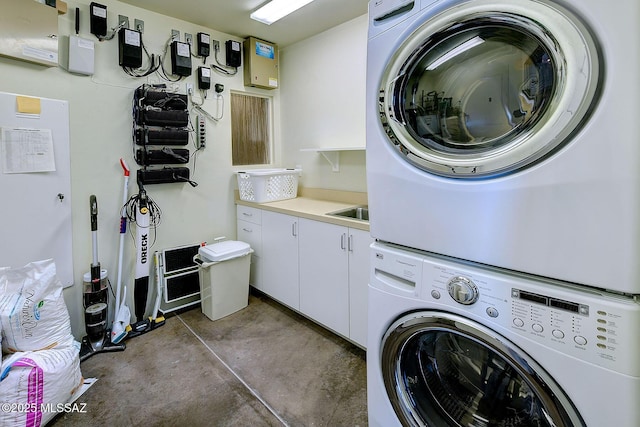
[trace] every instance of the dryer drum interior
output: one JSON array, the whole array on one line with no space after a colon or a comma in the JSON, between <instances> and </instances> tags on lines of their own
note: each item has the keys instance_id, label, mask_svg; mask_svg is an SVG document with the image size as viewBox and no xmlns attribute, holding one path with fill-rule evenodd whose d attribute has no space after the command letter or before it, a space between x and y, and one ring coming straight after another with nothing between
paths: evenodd
<instances>
[{"instance_id":1,"label":"dryer drum interior","mask_svg":"<svg viewBox=\"0 0 640 427\"><path fill-rule=\"evenodd\" d=\"M481 325L456 315L433 312L421 312L405 316L392 325L382 342L382 373L385 386L393 407L404 426L416 426L513 427L517 426L554 427L584 426L583 422L568 398L560 388L536 362L518 348Z\"/></svg>"},{"instance_id":2,"label":"dryer drum interior","mask_svg":"<svg viewBox=\"0 0 640 427\"><path fill-rule=\"evenodd\" d=\"M460 178L496 176L521 169L547 157L568 142L585 124L598 99L603 73L598 44L587 28L576 15L549 2L537 1L515 1L498 12L491 3L480 1L476 7L465 2L437 14L412 33L388 63L380 88L380 119L390 142L396 145L407 160L420 168L439 175Z\"/></svg>"}]
</instances>

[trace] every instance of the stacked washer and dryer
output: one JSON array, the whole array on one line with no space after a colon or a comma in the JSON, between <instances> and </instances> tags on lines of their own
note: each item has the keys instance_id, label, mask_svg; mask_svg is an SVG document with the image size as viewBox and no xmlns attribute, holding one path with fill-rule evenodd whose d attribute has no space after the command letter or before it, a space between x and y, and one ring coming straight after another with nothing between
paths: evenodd
<instances>
[{"instance_id":1,"label":"stacked washer and dryer","mask_svg":"<svg viewBox=\"0 0 640 427\"><path fill-rule=\"evenodd\" d=\"M635 46L640 37L640 2L623 0L614 5L599 1L525 0L371 0L369 7L367 83L367 170L372 246L367 367L370 426L599 426L634 427L640 423L640 179L640 56Z\"/></svg>"}]
</instances>

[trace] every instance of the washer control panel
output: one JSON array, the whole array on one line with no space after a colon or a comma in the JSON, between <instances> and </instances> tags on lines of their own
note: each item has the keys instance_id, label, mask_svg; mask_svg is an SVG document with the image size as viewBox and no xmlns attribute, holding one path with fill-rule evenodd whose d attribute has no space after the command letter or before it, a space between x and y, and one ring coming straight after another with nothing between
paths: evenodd
<instances>
[{"instance_id":1,"label":"washer control panel","mask_svg":"<svg viewBox=\"0 0 640 427\"><path fill-rule=\"evenodd\" d=\"M516 335L588 362L631 375L640 376L640 364L633 359L640 353L640 303L632 298L588 288L530 276L523 274L516 274L493 268L455 262L435 256L425 255L421 298L442 309L461 314L473 319L513 340Z\"/></svg>"},{"instance_id":2,"label":"washer control panel","mask_svg":"<svg viewBox=\"0 0 640 427\"><path fill-rule=\"evenodd\" d=\"M572 340L575 345L582 347L588 345L589 339L584 335L590 335L584 325L590 314L590 309L588 305L577 302L556 298L548 295L531 292L516 288L511 288L511 315L512 327L525 332L531 332L542 338L548 338L562 343L566 340ZM606 350L606 344L601 348Z\"/></svg>"}]
</instances>

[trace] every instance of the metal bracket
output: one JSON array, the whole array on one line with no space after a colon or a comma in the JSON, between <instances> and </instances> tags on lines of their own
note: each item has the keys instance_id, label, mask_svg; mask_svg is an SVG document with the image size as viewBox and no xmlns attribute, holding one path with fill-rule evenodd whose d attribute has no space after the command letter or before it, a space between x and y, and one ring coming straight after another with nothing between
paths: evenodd
<instances>
[{"instance_id":1,"label":"metal bracket","mask_svg":"<svg viewBox=\"0 0 640 427\"><path fill-rule=\"evenodd\" d=\"M118 15L118 25L123 25L123 28L129 29L129 18L126 16L122 15Z\"/></svg>"}]
</instances>

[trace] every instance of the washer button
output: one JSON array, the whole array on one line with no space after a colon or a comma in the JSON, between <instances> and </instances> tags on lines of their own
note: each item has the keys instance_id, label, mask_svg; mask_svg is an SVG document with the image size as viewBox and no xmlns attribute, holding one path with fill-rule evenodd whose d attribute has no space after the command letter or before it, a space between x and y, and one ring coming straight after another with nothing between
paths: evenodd
<instances>
[{"instance_id":1,"label":"washer button","mask_svg":"<svg viewBox=\"0 0 640 427\"><path fill-rule=\"evenodd\" d=\"M574 338L574 342L579 345L585 345L587 344L587 340L585 337L581 336L575 336Z\"/></svg>"},{"instance_id":2,"label":"washer button","mask_svg":"<svg viewBox=\"0 0 640 427\"><path fill-rule=\"evenodd\" d=\"M431 292L431 296L435 299L440 299L441 296L440 292L436 290L432 290Z\"/></svg>"},{"instance_id":3,"label":"washer button","mask_svg":"<svg viewBox=\"0 0 640 427\"><path fill-rule=\"evenodd\" d=\"M520 327L524 326L524 321L522 319L518 318L514 318L513 320L513 324L518 327Z\"/></svg>"},{"instance_id":4,"label":"washer button","mask_svg":"<svg viewBox=\"0 0 640 427\"><path fill-rule=\"evenodd\" d=\"M565 335L564 332L558 329L556 329L552 331L552 334L555 338L560 339L564 338Z\"/></svg>"},{"instance_id":5,"label":"washer button","mask_svg":"<svg viewBox=\"0 0 640 427\"><path fill-rule=\"evenodd\" d=\"M489 316L493 318L497 318L499 315L499 313L497 309L493 307L488 307L486 310L486 312Z\"/></svg>"},{"instance_id":6,"label":"washer button","mask_svg":"<svg viewBox=\"0 0 640 427\"><path fill-rule=\"evenodd\" d=\"M534 331L539 333L543 331L544 329L542 325L536 323L532 325L532 328Z\"/></svg>"}]
</instances>

